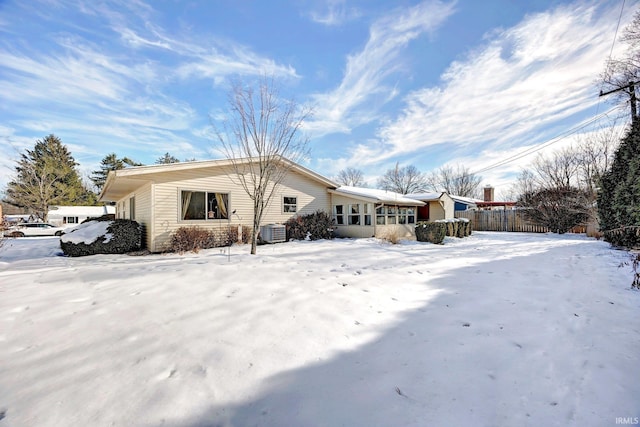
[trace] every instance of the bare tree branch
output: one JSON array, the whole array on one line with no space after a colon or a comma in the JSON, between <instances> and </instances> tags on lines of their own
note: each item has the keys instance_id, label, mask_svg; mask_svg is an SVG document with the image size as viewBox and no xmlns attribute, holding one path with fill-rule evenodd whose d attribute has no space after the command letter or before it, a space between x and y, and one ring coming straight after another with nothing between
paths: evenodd
<instances>
[{"instance_id":1,"label":"bare tree branch","mask_svg":"<svg viewBox=\"0 0 640 427\"><path fill-rule=\"evenodd\" d=\"M308 155L308 139L301 136L301 125L311 114L311 110L300 106L294 100L284 100L280 98L278 88L272 78L263 77L257 87L245 85L240 80L233 83L228 99L230 113L221 130L216 128L216 133L223 152L231 164L239 183L253 202L253 227L251 253L256 254L257 240L261 219L277 188L293 165Z\"/></svg>"}]
</instances>

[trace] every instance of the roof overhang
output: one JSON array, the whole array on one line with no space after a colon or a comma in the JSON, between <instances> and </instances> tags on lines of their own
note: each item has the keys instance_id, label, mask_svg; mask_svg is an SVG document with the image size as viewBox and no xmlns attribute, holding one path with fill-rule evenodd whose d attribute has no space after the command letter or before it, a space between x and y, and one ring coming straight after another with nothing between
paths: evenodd
<instances>
[{"instance_id":1,"label":"roof overhang","mask_svg":"<svg viewBox=\"0 0 640 427\"><path fill-rule=\"evenodd\" d=\"M99 197L99 201L117 201L144 185L154 180L154 176L161 173L165 173L213 168L231 167L235 165L250 165L256 163L256 159L245 158L230 160L230 159L184 162L168 164L132 167L114 171L110 171L102 191ZM327 178L307 168L282 157L278 158L285 167L294 172L298 173L324 185L330 189L337 188L338 184Z\"/></svg>"}]
</instances>

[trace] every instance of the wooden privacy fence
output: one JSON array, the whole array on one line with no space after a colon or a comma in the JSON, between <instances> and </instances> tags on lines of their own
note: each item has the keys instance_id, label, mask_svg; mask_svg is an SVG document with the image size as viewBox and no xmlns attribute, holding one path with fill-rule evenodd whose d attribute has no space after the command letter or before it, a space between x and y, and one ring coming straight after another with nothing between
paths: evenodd
<instances>
[{"instance_id":1,"label":"wooden privacy fence","mask_svg":"<svg viewBox=\"0 0 640 427\"><path fill-rule=\"evenodd\" d=\"M466 218L472 221L472 229L476 231L496 231L519 232L545 233L551 231L546 227L534 224L524 219L520 210L483 210L481 211L455 211L455 218Z\"/></svg>"}]
</instances>

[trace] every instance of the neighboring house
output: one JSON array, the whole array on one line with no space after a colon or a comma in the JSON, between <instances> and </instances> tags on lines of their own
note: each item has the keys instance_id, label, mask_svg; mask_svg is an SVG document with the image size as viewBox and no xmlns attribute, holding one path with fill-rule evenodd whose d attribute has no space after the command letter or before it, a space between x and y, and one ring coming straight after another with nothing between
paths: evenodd
<instances>
[{"instance_id":1,"label":"neighboring house","mask_svg":"<svg viewBox=\"0 0 640 427\"><path fill-rule=\"evenodd\" d=\"M406 197L424 202L424 206L418 207L418 221L432 221L454 218L454 208L455 204L454 199L445 192L436 192L432 193L419 193L407 194Z\"/></svg>"},{"instance_id":2,"label":"neighboring house","mask_svg":"<svg viewBox=\"0 0 640 427\"><path fill-rule=\"evenodd\" d=\"M237 224L251 226L253 219L253 202L242 187L229 160L210 160L135 167L110 172L99 200L116 202L116 217L136 220L143 225L146 247L153 252L168 250L171 234L182 226L196 226L212 230L222 230ZM336 183L302 166L284 159L281 160L291 169L278 187L262 218L263 224L282 223L299 214L308 214L320 210L330 212L331 196L328 190L338 188ZM249 171L249 159L243 162Z\"/></svg>"},{"instance_id":3,"label":"neighboring house","mask_svg":"<svg viewBox=\"0 0 640 427\"><path fill-rule=\"evenodd\" d=\"M378 237L383 238L393 236L400 238L410 238L415 237L415 225L417 221L417 210L425 204L418 200L409 198L401 194L389 191L356 187L342 186L334 190L329 190L333 205L331 210L336 227L336 235L343 237Z\"/></svg>"},{"instance_id":4,"label":"neighboring house","mask_svg":"<svg viewBox=\"0 0 640 427\"><path fill-rule=\"evenodd\" d=\"M48 222L53 225L63 227L72 227L83 222L88 218L94 218L109 214L115 214L116 210L115 206L50 206L48 213Z\"/></svg>"},{"instance_id":5,"label":"neighboring house","mask_svg":"<svg viewBox=\"0 0 640 427\"><path fill-rule=\"evenodd\" d=\"M454 202L455 202L454 211L460 211L473 210L477 209L477 203L482 201L477 199L458 196L454 195L450 195Z\"/></svg>"}]
</instances>

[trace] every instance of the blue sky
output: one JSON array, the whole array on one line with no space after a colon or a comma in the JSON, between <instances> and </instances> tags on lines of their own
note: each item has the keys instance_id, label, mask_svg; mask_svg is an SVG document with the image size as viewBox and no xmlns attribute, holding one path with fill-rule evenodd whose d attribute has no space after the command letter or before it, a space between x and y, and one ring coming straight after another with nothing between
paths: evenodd
<instances>
[{"instance_id":1,"label":"blue sky","mask_svg":"<svg viewBox=\"0 0 640 427\"><path fill-rule=\"evenodd\" d=\"M253 1L103 0L0 0L0 191L10 178L16 157L50 132L60 137L80 164L80 170L86 177L109 152L150 165L166 151L179 158L209 159L218 157L211 123L225 114L229 80L239 77L250 83L268 73L278 80L285 95L314 108L314 115L305 125L312 153L306 166L330 178L349 165L363 170L369 184L397 162L428 172L445 164L460 164L476 172L526 149L536 146L613 107L598 97L597 80L611 49L623 1L461 0L457 1L297 0ZM534 155L482 172L483 183L503 188ZM629 21L639 2L626 1L622 25ZM604 118L592 126L607 125Z\"/></svg>"}]
</instances>

